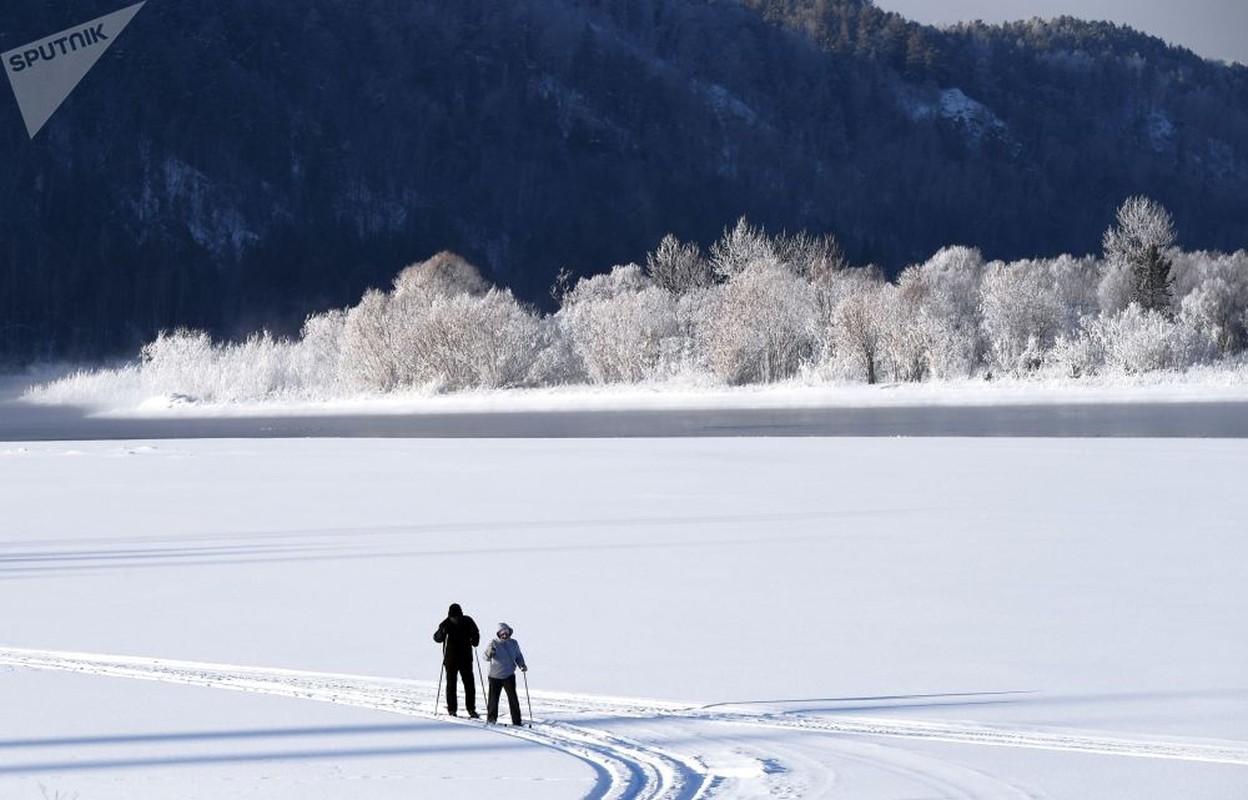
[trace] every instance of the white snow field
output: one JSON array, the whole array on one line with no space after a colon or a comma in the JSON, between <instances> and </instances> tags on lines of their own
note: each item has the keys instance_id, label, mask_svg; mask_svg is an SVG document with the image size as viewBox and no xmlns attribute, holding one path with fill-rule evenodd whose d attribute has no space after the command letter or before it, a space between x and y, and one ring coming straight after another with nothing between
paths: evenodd
<instances>
[{"instance_id":1,"label":"white snow field","mask_svg":"<svg viewBox=\"0 0 1248 800\"><path fill-rule=\"evenodd\" d=\"M509 798L851 798L855 800L1020 800L1025 799L1240 800L1248 794L1248 441L1237 439L754 438L430 440L324 439L0 443L0 799L63 800ZM440 653L430 634L454 601L491 633L500 619L512 624L528 659L533 727L487 726L435 712Z\"/></svg>"}]
</instances>

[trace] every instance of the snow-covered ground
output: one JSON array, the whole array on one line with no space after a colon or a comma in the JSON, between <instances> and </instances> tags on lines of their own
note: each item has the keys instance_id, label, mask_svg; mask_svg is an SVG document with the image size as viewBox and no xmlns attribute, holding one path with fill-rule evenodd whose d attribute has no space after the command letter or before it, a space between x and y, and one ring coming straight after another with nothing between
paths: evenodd
<instances>
[{"instance_id":1,"label":"snow-covered ground","mask_svg":"<svg viewBox=\"0 0 1248 800\"><path fill-rule=\"evenodd\" d=\"M1236 800L1248 787L1248 547L1247 441L1239 439L676 438L547 440L193 440L0 444L0 798L154 799L159 798L676 798L841 797L859 800L1081 798ZM439 651L429 635L453 601L488 629L506 619L527 653L534 726L488 728L434 714Z\"/></svg>"}]
</instances>

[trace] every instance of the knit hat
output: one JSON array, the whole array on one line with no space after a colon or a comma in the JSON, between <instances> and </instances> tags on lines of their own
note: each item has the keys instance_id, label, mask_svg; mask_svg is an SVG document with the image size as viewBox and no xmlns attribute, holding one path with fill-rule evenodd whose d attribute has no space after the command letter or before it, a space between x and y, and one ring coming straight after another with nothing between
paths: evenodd
<instances>
[{"instance_id":1,"label":"knit hat","mask_svg":"<svg viewBox=\"0 0 1248 800\"><path fill-rule=\"evenodd\" d=\"M461 606L457 603L453 603L449 605L448 614L449 617L459 617L463 616Z\"/></svg>"},{"instance_id":2,"label":"knit hat","mask_svg":"<svg viewBox=\"0 0 1248 800\"><path fill-rule=\"evenodd\" d=\"M505 633L510 636L513 632L513 630L508 624L504 622L500 622L498 625L497 633L501 635L501 634Z\"/></svg>"}]
</instances>

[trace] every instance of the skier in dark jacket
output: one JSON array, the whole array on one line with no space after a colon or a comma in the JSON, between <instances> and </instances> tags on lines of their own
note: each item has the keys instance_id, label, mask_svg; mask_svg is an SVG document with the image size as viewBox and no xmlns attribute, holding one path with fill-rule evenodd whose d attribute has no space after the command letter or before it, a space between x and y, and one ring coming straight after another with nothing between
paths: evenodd
<instances>
[{"instance_id":1,"label":"skier in dark jacket","mask_svg":"<svg viewBox=\"0 0 1248 800\"><path fill-rule=\"evenodd\" d=\"M520 726L522 722L520 706L516 686L515 672L517 668L523 672L527 672L527 666L518 642L512 638L513 629L504 622L500 622L496 638L487 645L485 656L490 663L489 676L489 689L487 703L487 723L496 723L498 717L500 696L503 690L507 692L510 715L513 725Z\"/></svg>"},{"instance_id":2,"label":"skier in dark jacket","mask_svg":"<svg viewBox=\"0 0 1248 800\"><path fill-rule=\"evenodd\" d=\"M448 713L452 716L457 716L457 697L456 676L461 677L464 687L465 704L469 718L479 718L475 705L475 687L473 673L473 650L479 643L480 636L478 626L470 616L464 615L459 604L455 603L450 605L447 618L442 621L433 635L434 641L443 644L443 662L446 678L446 702Z\"/></svg>"}]
</instances>

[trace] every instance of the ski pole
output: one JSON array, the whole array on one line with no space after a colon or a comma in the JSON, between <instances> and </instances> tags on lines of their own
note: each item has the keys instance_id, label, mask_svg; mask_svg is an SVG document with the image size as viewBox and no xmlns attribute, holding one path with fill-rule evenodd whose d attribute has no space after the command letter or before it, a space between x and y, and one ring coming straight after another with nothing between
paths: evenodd
<instances>
[{"instance_id":1,"label":"ski pole","mask_svg":"<svg viewBox=\"0 0 1248 800\"><path fill-rule=\"evenodd\" d=\"M474 654L476 658L480 691L483 695L486 691L486 685L483 676L479 651L475 645L474 648Z\"/></svg>"},{"instance_id":2,"label":"ski pole","mask_svg":"<svg viewBox=\"0 0 1248 800\"><path fill-rule=\"evenodd\" d=\"M442 681L445 670L444 661L445 663L445 655L446 645L445 640L442 643L443 662L440 663L439 668L437 687L435 691L433 715L436 717L438 712L438 707L441 690Z\"/></svg>"},{"instance_id":3,"label":"ski pole","mask_svg":"<svg viewBox=\"0 0 1248 800\"><path fill-rule=\"evenodd\" d=\"M528 727L532 727L532 721L533 717L527 677L527 669L522 671L522 675L524 680L525 691L529 714L529 722Z\"/></svg>"}]
</instances>

